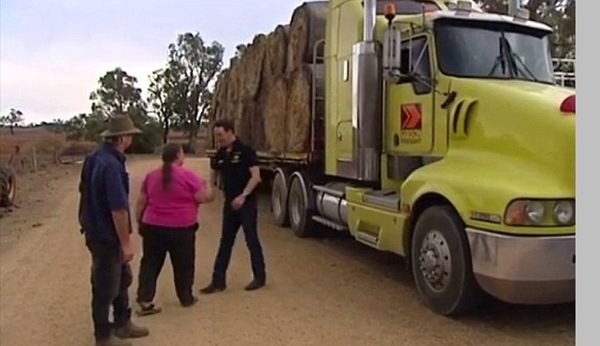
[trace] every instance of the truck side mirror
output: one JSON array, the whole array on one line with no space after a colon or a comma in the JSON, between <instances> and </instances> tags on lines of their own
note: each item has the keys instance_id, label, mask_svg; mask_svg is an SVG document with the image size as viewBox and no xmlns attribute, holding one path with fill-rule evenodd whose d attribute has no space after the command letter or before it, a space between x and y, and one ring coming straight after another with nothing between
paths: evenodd
<instances>
[{"instance_id":1,"label":"truck side mirror","mask_svg":"<svg viewBox=\"0 0 600 346\"><path fill-rule=\"evenodd\" d=\"M396 84L400 81L402 64L401 45L401 32L395 25L391 25L384 31L383 44L383 76L386 81Z\"/></svg>"}]
</instances>

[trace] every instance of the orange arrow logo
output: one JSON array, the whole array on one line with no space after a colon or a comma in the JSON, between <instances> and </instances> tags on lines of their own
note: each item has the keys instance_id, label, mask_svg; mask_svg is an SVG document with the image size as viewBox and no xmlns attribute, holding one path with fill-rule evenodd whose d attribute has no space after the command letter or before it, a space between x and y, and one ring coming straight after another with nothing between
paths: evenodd
<instances>
[{"instance_id":1,"label":"orange arrow logo","mask_svg":"<svg viewBox=\"0 0 600 346\"><path fill-rule=\"evenodd\" d=\"M422 129L422 112L420 102L415 104L405 104L401 105L401 123L402 121L401 128L403 130L418 130Z\"/></svg>"}]
</instances>

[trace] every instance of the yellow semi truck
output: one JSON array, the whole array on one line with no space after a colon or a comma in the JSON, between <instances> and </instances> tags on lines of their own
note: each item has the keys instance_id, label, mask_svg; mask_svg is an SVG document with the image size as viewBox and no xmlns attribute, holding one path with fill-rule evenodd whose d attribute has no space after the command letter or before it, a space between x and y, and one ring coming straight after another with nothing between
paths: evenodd
<instances>
[{"instance_id":1,"label":"yellow semi truck","mask_svg":"<svg viewBox=\"0 0 600 346\"><path fill-rule=\"evenodd\" d=\"M259 156L266 171L272 171L271 200L274 218L281 226L290 226L298 237L309 237L321 225L349 234L358 241L378 250L392 252L405 257L419 293L428 307L440 314L451 315L473 311L486 293L508 303L545 304L574 301L575 294L575 90L555 85L548 37L552 31L546 24L530 21L522 8L507 15L485 13L472 1L417 1L331 0L323 4L327 7L326 35L314 46L314 64L325 72L313 74L310 150L305 156Z\"/></svg>"}]
</instances>

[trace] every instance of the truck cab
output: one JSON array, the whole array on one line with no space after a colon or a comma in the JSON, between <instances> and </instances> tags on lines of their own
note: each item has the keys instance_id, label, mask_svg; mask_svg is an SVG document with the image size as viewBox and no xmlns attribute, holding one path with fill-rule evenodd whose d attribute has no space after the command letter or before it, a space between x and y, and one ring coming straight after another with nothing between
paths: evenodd
<instances>
[{"instance_id":1,"label":"truck cab","mask_svg":"<svg viewBox=\"0 0 600 346\"><path fill-rule=\"evenodd\" d=\"M322 177L296 171L289 180L288 201L289 222L298 235L305 236L318 223L349 232L356 240L379 250L393 252L407 258L418 290L427 305L439 314L450 315L468 311L477 306L482 291L509 303L542 304L574 301L575 272L575 90L555 85L548 38L552 31L548 26L528 20L526 12L511 16L483 12L472 1L383 1L331 0L329 6L325 51L326 84L324 170Z\"/></svg>"}]
</instances>

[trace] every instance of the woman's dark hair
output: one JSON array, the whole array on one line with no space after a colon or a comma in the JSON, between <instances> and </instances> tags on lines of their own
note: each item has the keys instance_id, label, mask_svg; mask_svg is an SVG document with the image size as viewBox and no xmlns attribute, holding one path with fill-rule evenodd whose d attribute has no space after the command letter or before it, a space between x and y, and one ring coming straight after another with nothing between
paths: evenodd
<instances>
[{"instance_id":1,"label":"woman's dark hair","mask_svg":"<svg viewBox=\"0 0 600 346\"><path fill-rule=\"evenodd\" d=\"M163 163L162 168L162 184L164 189L166 190L169 188L172 181L172 172L173 170L172 165L177 159L179 154L182 150L181 145L171 143L164 146L162 152L162 159Z\"/></svg>"}]
</instances>

